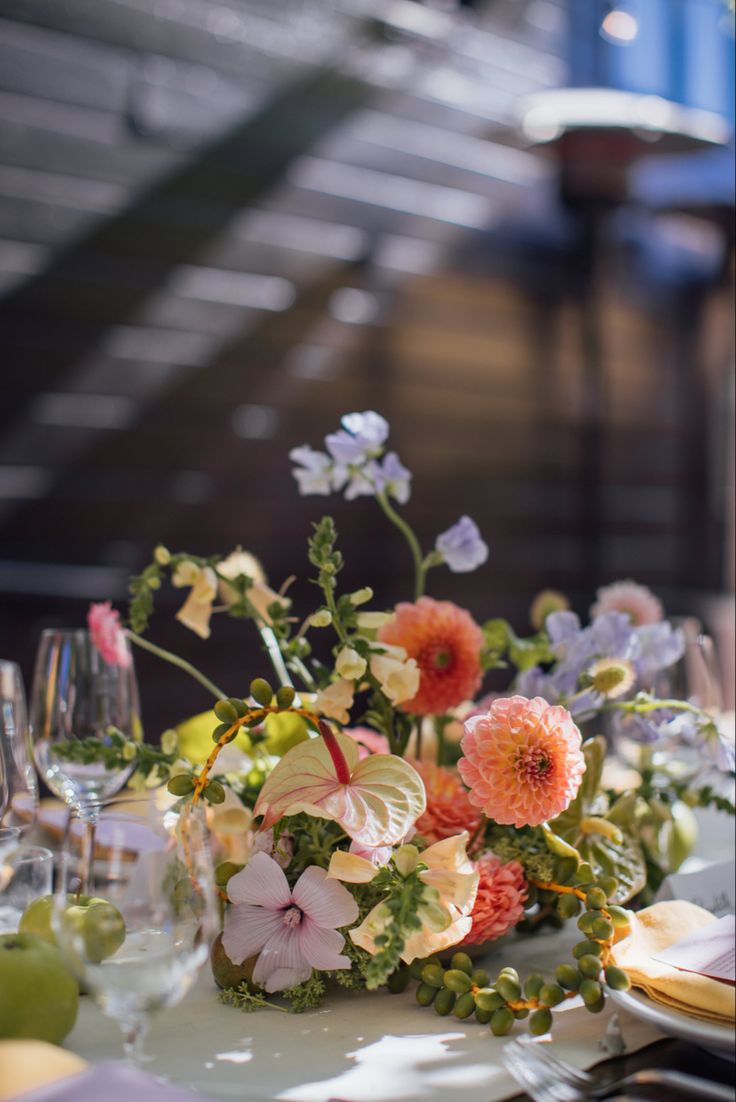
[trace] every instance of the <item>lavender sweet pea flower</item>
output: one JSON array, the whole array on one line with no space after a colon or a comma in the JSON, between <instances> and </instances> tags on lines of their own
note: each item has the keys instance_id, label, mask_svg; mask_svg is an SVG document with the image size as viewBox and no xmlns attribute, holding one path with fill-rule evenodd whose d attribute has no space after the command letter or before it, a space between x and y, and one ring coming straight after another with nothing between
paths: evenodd
<instances>
[{"instance_id":1,"label":"lavender sweet pea flower","mask_svg":"<svg viewBox=\"0 0 736 1102\"><path fill-rule=\"evenodd\" d=\"M685 650L684 635L680 629L674 629L668 621L661 621L657 623L645 625L634 629L631 657L640 678L646 679L660 670L670 667L681 658Z\"/></svg>"},{"instance_id":2,"label":"lavender sweet pea flower","mask_svg":"<svg viewBox=\"0 0 736 1102\"><path fill-rule=\"evenodd\" d=\"M345 492L345 500L352 500L361 496L374 496L379 486L380 470L376 461L371 461L361 469L351 468L347 481Z\"/></svg>"},{"instance_id":3,"label":"lavender sweet pea flower","mask_svg":"<svg viewBox=\"0 0 736 1102\"><path fill-rule=\"evenodd\" d=\"M299 465L292 472L298 483L300 495L316 494L321 495L329 495L333 489L333 462L327 454L313 449L307 445L291 449L289 456L291 460Z\"/></svg>"},{"instance_id":4,"label":"lavender sweet pea flower","mask_svg":"<svg viewBox=\"0 0 736 1102\"><path fill-rule=\"evenodd\" d=\"M462 516L458 522L437 537L435 547L451 571L461 573L473 571L487 560L490 551L475 523L469 516Z\"/></svg>"},{"instance_id":5,"label":"lavender sweet pea flower","mask_svg":"<svg viewBox=\"0 0 736 1102\"><path fill-rule=\"evenodd\" d=\"M394 498L401 504L405 504L409 500L411 491L410 486L412 476L410 471L404 467L395 452L390 452L385 455L381 464L374 464L374 476L377 490L381 491Z\"/></svg>"},{"instance_id":6,"label":"lavender sweet pea flower","mask_svg":"<svg viewBox=\"0 0 736 1102\"><path fill-rule=\"evenodd\" d=\"M363 412L347 414L341 418L342 429L335 433L329 434L325 439L327 450L336 462L346 465L359 465L380 455L389 431L388 422L380 415L372 410Z\"/></svg>"}]
</instances>

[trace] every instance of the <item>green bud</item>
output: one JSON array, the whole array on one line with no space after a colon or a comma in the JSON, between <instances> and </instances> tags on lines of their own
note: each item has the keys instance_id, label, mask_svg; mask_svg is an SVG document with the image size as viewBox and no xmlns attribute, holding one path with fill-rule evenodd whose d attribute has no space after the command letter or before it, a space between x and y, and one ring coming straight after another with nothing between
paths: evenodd
<instances>
[{"instance_id":1,"label":"green bud","mask_svg":"<svg viewBox=\"0 0 736 1102\"><path fill-rule=\"evenodd\" d=\"M226 861L219 864L215 870L215 881L218 887L224 889L227 885L230 878L240 871L245 865L229 861Z\"/></svg>"},{"instance_id":2,"label":"green bud","mask_svg":"<svg viewBox=\"0 0 736 1102\"><path fill-rule=\"evenodd\" d=\"M613 937L614 928L611 922L605 918L600 918L595 921L592 927L591 933L593 938L597 940L608 941Z\"/></svg>"},{"instance_id":3,"label":"green bud","mask_svg":"<svg viewBox=\"0 0 736 1102\"><path fill-rule=\"evenodd\" d=\"M484 1012L492 1012L498 1009L504 1005L504 998L492 988L482 988L475 992L475 1002L477 1007Z\"/></svg>"},{"instance_id":4,"label":"green bud","mask_svg":"<svg viewBox=\"0 0 736 1102\"><path fill-rule=\"evenodd\" d=\"M529 1017L530 1012L530 1008L520 1008L513 1010L513 1013L515 1020L524 1020Z\"/></svg>"},{"instance_id":5,"label":"green bud","mask_svg":"<svg viewBox=\"0 0 736 1102\"><path fill-rule=\"evenodd\" d=\"M593 926L598 917L599 917L597 913L591 913L590 911L586 911L577 919L577 925L581 932L589 935L592 931Z\"/></svg>"},{"instance_id":6,"label":"green bud","mask_svg":"<svg viewBox=\"0 0 736 1102\"><path fill-rule=\"evenodd\" d=\"M441 988L444 984L444 970L439 964L427 964L422 968L421 975L422 982L436 988Z\"/></svg>"},{"instance_id":7,"label":"green bud","mask_svg":"<svg viewBox=\"0 0 736 1102\"><path fill-rule=\"evenodd\" d=\"M506 1002L512 1002L518 1000L521 995L521 986L519 982L506 974L501 974L498 978L495 985L498 992Z\"/></svg>"},{"instance_id":8,"label":"green bud","mask_svg":"<svg viewBox=\"0 0 736 1102\"><path fill-rule=\"evenodd\" d=\"M544 977L538 973L532 973L527 979L524 986L524 992L527 998L532 999L536 999L545 982Z\"/></svg>"},{"instance_id":9,"label":"green bud","mask_svg":"<svg viewBox=\"0 0 736 1102\"><path fill-rule=\"evenodd\" d=\"M373 590L369 587L366 586L350 594L349 599L351 603L355 608L372 600L373 596Z\"/></svg>"},{"instance_id":10,"label":"green bud","mask_svg":"<svg viewBox=\"0 0 736 1102\"><path fill-rule=\"evenodd\" d=\"M396 849L394 853L394 863L398 872L402 877L406 877L413 873L417 865L419 858L419 851L416 846L409 844L403 844ZM425 901L432 903L432 900L427 898L425 892Z\"/></svg>"},{"instance_id":11,"label":"green bud","mask_svg":"<svg viewBox=\"0 0 736 1102\"><path fill-rule=\"evenodd\" d=\"M473 968L473 964L471 959L468 954L460 951L453 954L451 961L451 968L453 969L460 970L472 976Z\"/></svg>"},{"instance_id":12,"label":"green bud","mask_svg":"<svg viewBox=\"0 0 736 1102\"><path fill-rule=\"evenodd\" d=\"M409 967L411 978L416 981L421 981L421 971L428 962L426 958L416 958L412 962Z\"/></svg>"},{"instance_id":13,"label":"green bud","mask_svg":"<svg viewBox=\"0 0 736 1102\"><path fill-rule=\"evenodd\" d=\"M585 1004L585 1008L591 1013L595 1014L599 1013L604 1009L605 1005L605 997L603 994L600 999L593 1003Z\"/></svg>"},{"instance_id":14,"label":"green bud","mask_svg":"<svg viewBox=\"0 0 736 1102\"><path fill-rule=\"evenodd\" d=\"M598 887L605 892L606 898L610 899L614 897L619 887L619 882L614 876L605 876L598 879Z\"/></svg>"},{"instance_id":15,"label":"green bud","mask_svg":"<svg viewBox=\"0 0 736 1102\"><path fill-rule=\"evenodd\" d=\"M132 761L137 757L138 751L136 744L132 742L125 742L122 749L122 756L125 761Z\"/></svg>"},{"instance_id":16,"label":"green bud","mask_svg":"<svg viewBox=\"0 0 736 1102\"><path fill-rule=\"evenodd\" d=\"M601 986L597 981L591 978L587 978L582 981L579 991L587 1008L598 1002L603 995Z\"/></svg>"},{"instance_id":17,"label":"green bud","mask_svg":"<svg viewBox=\"0 0 736 1102\"><path fill-rule=\"evenodd\" d=\"M279 708L290 708L294 701L296 694L293 686L287 685L281 685L277 691L276 696L276 703Z\"/></svg>"},{"instance_id":18,"label":"green bud","mask_svg":"<svg viewBox=\"0 0 736 1102\"><path fill-rule=\"evenodd\" d=\"M257 703L264 707L269 707L273 698L273 691L269 683L264 678L255 678L250 685L250 693Z\"/></svg>"},{"instance_id":19,"label":"green bud","mask_svg":"<svg viewBox=\"0 0 736 1102\"><path fill-rule=\"evenodd\" d=\"M569 964L562 964L556 967L555 973L556 979L559 985L566 990L577 991L581 982L581 974L577 968Z\"/></svg>"},{"instance_id":20,"label":"green bud","mask_svg":"<svg viewBox=\"0 0 736 1102\"><path fill-rule=\"evenodd\" d=\"M483 969L474 969L471 975L472 984L479 988L484 988L488 986L490 982L490 977L487 971Z\"/></svg>"},{"instance_id":21,"label":"green bud","mask_svg":"<svg viewBox=\"0 0 736 1102\"><path fill-rule=\"evenodd\" d=\"M547 1007L554 1007L563 1001L565 997L565 993L561 986L555 983L545 983L541 989L538 997L540 1002Z\"/></svg>"},{"instance_id":22,"label":"green bud","mask_svg":"<svg viewBox=\"0 0 736 1102\"><path fill-rule=\"evenodd\" d=\"M555 865L555 878L557 882L562 885L568 884L577 871L579 861L574 857L570 856L560 858Z\"/></svg>"},{"instance_id":23,"label":"green bud","mask_svg":"<svg viewBox=\"0 0 736 1102\"><path fill-rule=\"evenodd\" d=\"M539 1008L531 1015L528 1028L530 1033L535 1036L542 1036L550 1031L552 1024L553 1017L551 1011L547 1008Z\"/></svg>"},{"instance_id":24,"label":"green bud","mask_svg":"<svg viewBox=\"0 0 736 1102\"><path fill-rule=\"evenodd\" d=\"M178 748L178 737L177 732L173 729L167 729L161 734L160 741L161 751L165 754L170 755L175 753Z\"/></svg>"},{"instance_id":25,"label":"green bud","mask_svg":"<svg viewBox=\"0 0 736 1102\"><path fill-rule=\"evenodd\" d=\"M504 1007L495 1011L492 1016L490 1023L491 1032L496 1036L503 1036L509 1033L513 1026L514 1020L513 1013L508 1009Z\"/></svg>"},{"instance_id":26,"label":"green bud","mask_svg":"<svg viewBox=\"0 0 736 1102\"><path fill-rule=\"evenodd\" d=\"M237 710L230 701L226 699L217 701L214 707L214 713L221 723L225 724L229 727L236 722L240 718Z\"/></svg>"},{"instance_id":27,"label":"green bud","mask_svg":"<svg viewBox=\"0 0 736 1102\"><path fill-rule=\"evenodd\" d=\"M557 913L564 919L570 919L576 916L580 909L580 902L576 896L571 894L564 894L560 896L557 905Z\"/></svg>"},{"instance_id":28,"label":"green bud","mask_svg":"<svg viewBox=\"0 0 736 1102\"><path fill-rule=\"evenodd\" d=\"M613 924L616 929L626 927L630 925L630 917L628 912L623 908L612 904L608 904L607 909Z\"/></svg>"},{"instance_id":29,"label":"green bud","mask_svg":"<svg viewBox=\"0 0 736 1102\"><path fill-rule=\"evenodd\" d=\"M594 875L592 867L588 862L581 862L575 876L575 880L577 884L583 884L588 883L594 880Z\"/></svg>"},{"instance_id":30,"label":"green bud","mask_svg":"<svg viewBox=\"0 0 736 1102\"><path fill-rule=\"evenodd\" d=\"M586 906L590 909L601 909L606 906L607 898L605 891L597 885L588 890L586 897Z\"/></svg>"},{"instance_id":31,"label":"green bud","mask_svg":"<svg viewBox=\"0 0 736 1102\"><path fill-rule=\"evenodd\" d=\"M212 736L213 742L217 742L231 730L232 724L224 723L220 723L214 730ZM237 729L232 733L232 738L227 741L230 741L237 736L238 732Z\"/></svg>"},{"instance_id":32,"label":"green bud","mask_svg":"<svg viewBox=\"0 0 736 1102\"><path fill-rule=\"evenodd\" d=\"M160 544L154 549L153 558L158 565L165 566L169 564L171 560L171 553L164 545Z\"/></svg>"},{"instance_id":33,"label":"green bud","mask_svg":"<svg viewBox=\"0 0 736 1102\"><path fill-rule=\"evenodd\" d=\"M328 609L322 608L309 617L309 625L315 628L324 628L329 626L332 622L332 614Z\"/></svg>"},{"instance_id":34,"label":"green bud","mask_svg":"<svg viewBox=\"0 0 736 1102\"><path fill-rule=\"evenodd\" d=\"M583 976L597 980L601 970L601 961L599 957L591 954L587 954L578 959L578 965L579 970Z\"/></svg>"},{"instance_id":35,"label":"green bud","mask_svg":"<svg viewBox=\"0 0 736 1102\"><path fill-rule=\"evenodd\" d=\"M477 1006L476 1005L475 1016L476 1020L481 1024L488 1024L492 1017L494 1011L488 1010L484 1010Z\"/></svg>"},{"instance_id":36,"label":"green bud","mask_svg":"<svg viewBox=\"0 0 736 1102\"><path fill-rule=\"evenodd\" d=\"M475 1011L475 1001L471 992L460 994L455 1004L454 1011L456 1018L463 1019L470 1017Z\"/></svg>"},{"instance_id":37,"label":"green bud","mask_svg":"<svg viewBox=\"0 0 736 1102\"><path fill-rule=\"evenodd\" d=\"M607 985L614 990L625 991L629 990L631 986L631 982L627 974L621 969L613 965L608 965L605 970L605 977Z\"/></svg>"},{"instance_id":38,"label":"green bud","mask_svg":"<svg viewBox=\"0 0 736 1102\"><path fill-rule=\"evenodd\" d=\"M388 977L387 985L389 992L393 994L399 994L405 991L410 980L410 972L408 967L401 966Z\"/></svg>"},{"instance_id":39,"label":"green bud","mask_svg":"<svg viewBox=\"0 0 736 1102\"><path fill-rule=\"evenodd\" d=\"M425 983L421 983L417 988L415 996L418 1004L425 1007L431 1005L437 993L437 987Z\"/></svg>"},{"instance_id":40,"label":"green bud","mask_svg":"<svg viewBox=\"0 0 736 1102\"><path fill-rule=\"evenodd\" d=\"M585 940L576 944L573 948L572 953L574 958L578 960L587 955L594 955L601 956L602 948L597 942L590 940Z\"/></svg>"},{"instance_id":41,"label":"green bud","mask_svg":"<svg viewBox=\"0 0 736 1102\"><path fill-rule=\"evenodd\" d=\"M437 1014L441 1016L445 1016L452 1012L455 1005L456 995L453 991L444 987L438 991L434 1001L434 1008Z\"/></svg>"},{"instance_id":42,"label":"green bud","mask_svg":"<svg viewBox=\"0 0 736 1102\"><path fill-rule=\"evenodd\" d=\"M209 781L206 785L203 791L203 795L206 800L212 804L220 804L224 802L225 798L225 789L218 781Z\"/></svg>"},{"instance_id":43,"label":"green bud","mask_svg":"<svg viewBox=\"0 0 736 1102\"><path fill-rule=\"evenodd\" d=\"M472 981L468 973L459 969L452 968L444 973L443 983L445 987L455 992L460 994L468 992L470 989Z\"/></svg>"},{"instance_id":44,"label":"green bud","mask_svg":"<svg viewBox=\"0 0 736 1102\"><path fill-rule=\"evenodd\" d=\"M514 967L506 966L500 970L499 975L507 975L518 982L520 977L518 972Z\"/></svg>"},{"instance_id":45,"label":"green bud","mask_svg":"<svg viewBox=\"0 0 736 1102\"><path fill-rule=\"evenodd\" d=\"M170 778L167 785L168 791L173 795L181 797L188 795L194 791L195 783L193 777L189 774L179 774Z\"/></svg>"}]
</instances>

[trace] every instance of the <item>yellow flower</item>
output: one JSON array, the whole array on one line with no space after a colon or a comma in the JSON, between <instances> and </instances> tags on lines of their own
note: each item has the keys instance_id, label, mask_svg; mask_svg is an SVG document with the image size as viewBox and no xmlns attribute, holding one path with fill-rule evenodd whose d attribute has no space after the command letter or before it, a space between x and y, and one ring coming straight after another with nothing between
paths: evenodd
<instances>
[{"instance_id":1,"label":"yellow flower","mask_svg":"<svg viewBox=\"0 0 736 1102\"><path fill-rule=\"evenodd\" d=\"M356 617L357 626L362 630L369 630L367 631L377 630L387 624L391 619L394 613L375 612L365 611L367 612L358 613Z\"/></svg>"},{"instance_id":2,"label":"yellow flower","mask_svg":"<svg viewBox=\"0 0 736 1102\"><path fill-rule=\"evenodd\" d=\"M217 578L213 569L207 566L203 567L189 560L184 560L176 569L172 578L172 584L176 587L191 586L190 594L176 616L179 621L202 638L207 639L210 635L209 623L212 612L212 606L217 593Z\"/></svg>"},{"instance_id":3,"label":"yellow flower","mask_svg":"<svg viewBox=\"0 0 736 1102\"><path fill-rule=\"evenodd\" d=\"M418 875L426 886L423 900L417 909L423 924L422 929L411 933L405 943L401 956L407 965L417 958L424 958L460 942L470 931L472 924L472 912L478 888L479 874L467 855L468 831L438 842L421 852L420 861L428 867ZM366 883L372 881L378 870L370 861L355 854L336 851L331 858L328 876L350 883ZM375 938L384 932L392 916L385 903L379 903L369 913L359 927L350 931L350 936L355 944L372 954L376 952Z\"/></svg>"},{"instance_id":4,"label":"yellow flower","mask_svg":"<svg viewBox=\"0 0 736 1102\"><path fill-rule=\"evenodd\" d=\"M370 661L370 671L378 681L384 694L395 704L412 699L418 691L420 678L420 671L415 659L400 659L388 654L372 654Z\"/></svg>"},{"instance_id":5,"label":"yellow flower","mask_svg":"<svg viewBox=\"0 0 736 1102\"><path fill-rule=\"evenodd\" d=\"M354 694L354 688L351 681L341 679L316 694L313 705L315 711L320 714L336 720L340 723L345 724L349 721L349 711L353 704Z\"/></svg>"},{"instance_id":6,"label":"yellow flower","mask_svg":"<svg viewBox=\"0 0 736 1102\"><path fill-rule=\"evenodd\" d=\"M343 678L354 681L362 677L365 673L367 666L366 660L358 654L356 650L348 646L344 646L340 651L337 656L335 667L336 672Z\"/></svg>"}]
</instances>

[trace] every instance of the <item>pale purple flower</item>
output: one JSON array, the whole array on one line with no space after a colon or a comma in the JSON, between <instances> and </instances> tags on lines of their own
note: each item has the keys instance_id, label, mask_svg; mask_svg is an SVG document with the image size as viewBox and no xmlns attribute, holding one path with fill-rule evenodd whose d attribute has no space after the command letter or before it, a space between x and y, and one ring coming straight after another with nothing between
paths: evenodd
<instances>
[{"instance_id":1,"label":"pale purple flower","mask_svg":"<svg viewBox=\"0 0 736 1102\"><path fill-rule=\"evenodd\" d=\"M377 490L378 466L374 461L370 461L362 469L351 467L345 491L345 500L353 500L359 496L374 496Z\"/></svg>"},{"instance_id":2,"label":"pale purple flower","mask_svg":"<svg viewBox=\"0 0 736 1102\"><path fill-rule=\"evenodd\" d=\"M487 560L489 552L488 546L482 538L478 527L470 517L463 515L459 521L437 537L435 547L451 571L460 573L473 571Z\"/></svg>"},{"instance_id":3,"label":"pale purple flower","mask_svg":"<svg viewBox=\"0 0 736 1102\"><path fill-rule=\"evenodd\" d=\"M410 497L411 472L403 466L396 452L389 452L385 456L381 464L374 464L372 475L377 489L394 498L401 504L406 504Z\"/></svg>"},{"instance_id":4,"label":"pale purple flower","mask_svg":"<svg viewBox=\"0 0 736 1102\"><path fill-rule=\"evenodd\" d=\"M329 495L333 489L333 474L334 464L331 458L325 453L317 451L309 446L305 445L291 450L289 454L290 459L299 465L292 472L298 483L300 494L305 495L315 494L322 495Z\"/></svg>"},{"instance_id":5,"label":"pale purple flower","mask_svg":"<svg viewBox=\"0 0 736 1102\"><path fill-rule=\"evenodd\" d=\"M329 434L325 439L326 447L335 461L344 465L359 465L379 455L389 432L388 422L380 415L372 410L344 415L341 419L342 429L335 433Z\"/></svg>"},{"instance_id":6,"label":"pale purple flower","mask_svg":"<svg viewBox=\"0 0 736 1102\"><path fill-rule=\"evenodd\" d=\"M307 868L291 889L284 873L275 860L264 853L256 853L244 869L229 880L227 891L232 904L226 911L223 934L223 946L230 960L237 964L258 954L252 981L270 993L287 989L308 980L313 969L324 970L346 969L351 967L350 958L341 953L346 939L336 930L356 921L359 912L356 901L347 889L336 880L327 880L327 871L314 865Z\"/></svg>"},{"instance_id":7,"label":"pale purple flower","mask_svg":"<svg viewBox=\"0 0 736 1102\"><path fill-rule=\"evenodd\" d=\"M631 657L640 678L646 679L660 670L667 669L680 659L685 651L685 641L683 632L679 629L674 629L668 621L659 622L639 627L634 630L634 638Z\"/></svg>"}]
</instances>

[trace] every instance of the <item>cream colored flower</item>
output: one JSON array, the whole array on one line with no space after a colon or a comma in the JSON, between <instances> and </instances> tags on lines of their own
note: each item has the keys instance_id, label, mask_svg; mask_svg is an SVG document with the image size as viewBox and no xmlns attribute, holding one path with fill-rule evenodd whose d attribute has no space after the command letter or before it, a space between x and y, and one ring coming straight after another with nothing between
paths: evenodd
<instances>
[{"instance_id":1,"label":"cream colored flower","mask_svg":"<svg viewBox=\"0 0 736 1102\"><path fill-rule=\"evenodd\" d=\"M191 586L191 591L184 604L175 616L178 620L201 637L207 639L210 635L209 623L211 618L213 602L217 594L217 578L213 569L207 566L202 567L188 559L178 565L171 580L175 587Z\"/></svg>"},{"instance_id":2,"label":"cream colored flower","mask_svg":"<svg viewBox=\"0 0 736 1102\"><path fill-rule=\"evenodd\" d=\"M345 724L349 721L349 711L353 704L354 694L354 687L351 681L342 679L331 684L326 688L317 693L313 705L315 711L322 715L336 720L340 723Z\"/></svg>"},{"instance_id":3,"label":"cream colored flower","mask_svg":"<svg viewBox=\"0 0 736 1102\"><path fill-rule=\"evenodd\" d=\"M335 667L336 672L343 678L350 680L358 680L364 675L367 667L367 662L356 650L348 646L344 646L340 651L337 656Z\"/></svg>"},{"instance_id":4,"label":"cream colored flower","mask_svg":"<svg viewBox=\"0 0 736 1102\"><path fill-rule=\"evenodd\" d=\"M291 605L290 599L283 597L264 583L255 582L247 591L247 598L257 615L266 625L271 626L272 618L268 610L271 605L278 604L286 611Z\"/></svg>"},{"instance_id":5,"label":"cream colored flower","mask_svg":"<svg viewBox=\"0 0 736 1102\"><path fill-rule=\"evenodd\" d=\"M378 681L384 694L395 704L412 699L418 691L420 678L420 671L415 659L400 660L385 654L372 654L370 661L370 671Z\"/></svg>"},{"instance_id":6,"label":"cream colored flower","mask_svg":"<svg viewBox=\"0 0 736 1102\"><path fill-rule=\"evenodd\" d=\"M350 602L355 607L368 602L373 599L373 590L369 587L364 587L350 594Z\"/></svg>"},{"instance_id":7,"label":"cream colored flower","mask_svg":"<svg viewBox=\"0 0 736 1102\"><path fill-rule=\"evenodd\" d=\"M219 575L233 580L241 576L246 576L255 584L265 584L266 577L260 562L251 554L238 546L228 557L217 564L217 571ZM241 596L235 587L230 585L220 577L218 588L221 600L230 607L240 602Z\"/></svg>"},{"instance_id":8,"label":"cream colored flower","mask_svg":"<svg viewBox=\"0 0 736 1102\"><path fill-rule=\"evenodd\" d=\"M356 620L358 627L362 630L377 630L385 625L391 620L393 613L375 612L366 611L357 614Z\"/></svg>"},{"instance_id":9,"label":"cream colored flower","mask_svg":"<svg viewBox=\"0 0 736 1102\"><path fill-rule=\"evenodd\" d=\"M216 834L235 834L244 833L250 830L253 819L253 812L245 806L233 790L228 785L223 785L225 798L220 804L207 806L207 821L209 829Z\"/></svg>"},{"instance_id":10,"label":"cream colored flower","mask_svg":"<svg viewBox=\"0 0 736 1102\"><path fill-rule=\"evenodd\" d=\"M420 856L420 861L429 867L418 874L426 886L423 901L417 910L423 924L422 929L411 933L405 943L401 956L405 963L428 956L458 943L469 933L472 925L472 913L479 882L479 874L467 856L468 832L441 841L427 848ZM349 933L355 944L372 954L376 951L375 938L385 931L392 915L384 903L379 903L366 917L361 925ZM328 876L354 883L369 882L378 870L366 859L350 854L339 857L335 853L331 861Z\"/></svg>"},{"instance_id":11,"label":"cream colored flower","mask_svg":"<svg viewBox=\"0 0 736 1102\"><path fill-rule=\"evenodd\" d=\"M324 628L330 626L333 618L331 612L327 609L322 608L318 610L309 617L309 623L311 627L318 628Z\"/></svg>"}]
</instances>

